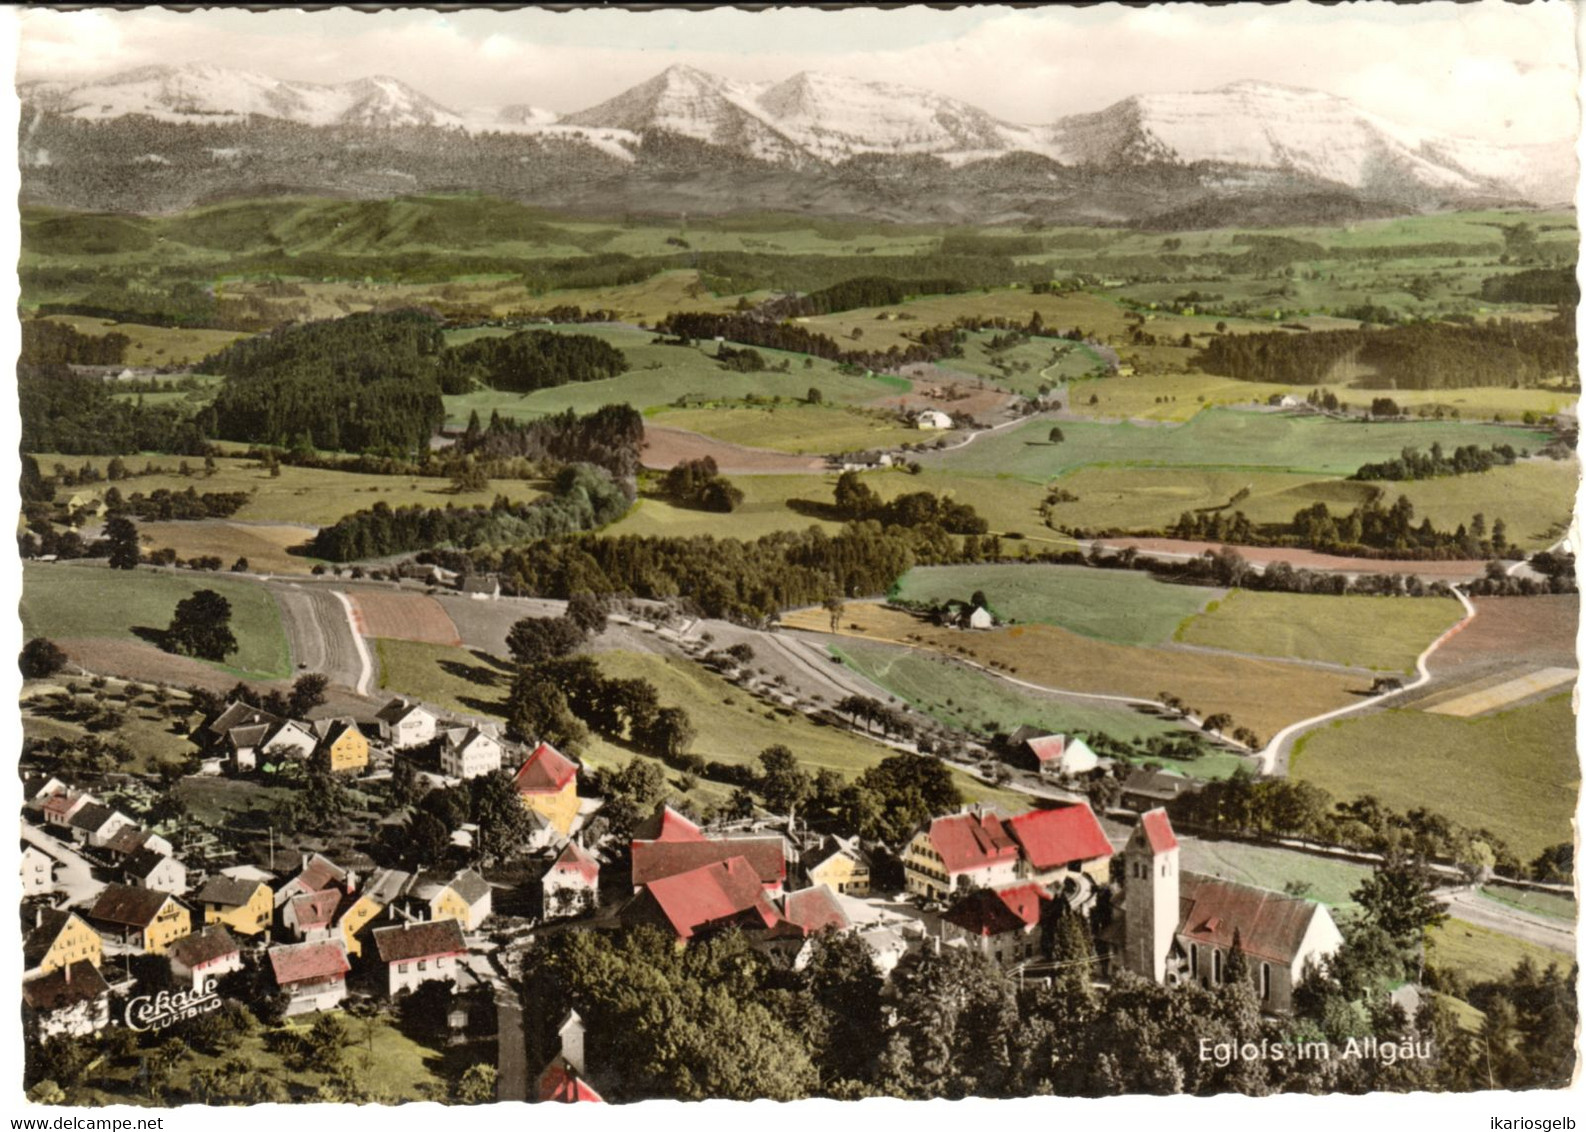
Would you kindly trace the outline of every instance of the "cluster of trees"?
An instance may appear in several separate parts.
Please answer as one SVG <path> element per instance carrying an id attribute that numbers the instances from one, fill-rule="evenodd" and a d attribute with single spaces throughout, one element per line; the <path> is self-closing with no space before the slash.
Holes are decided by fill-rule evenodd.
<path id="1" fill-rule="evenodd" d="M 216 591 L 201 589 L 178 602 L 164 637 L 164 647 L 175 653 L 218 662 L 237 650 L 238 644 L 230 626 L 232 609 L 228 600 Z"/>
<path id="2" fill-rule="evenodd" d="M 577 382 L 596 381 L 615 377 L 627 371 L 627 360 L 621 350 L 592 335 L 558 333 L 545 330 L 524 330 L 506 337 L 483 337 L 443 351 L 438 372 L 443 393 L 466 393 L 478 383 L 502 391 L 525 392 Z"/>
<path id="3" fill-rule="evenodd" d="M 885 504 L 857 472 L 847 471 L 840 476 L 834 490 L 834 504 L 840 517 L 849 521 L 875 521 L 886 527 L 903 527 L 908 528 L 936 526 L 952 534 L 981 535 L 987 533 L 988 525 L 970 505 L 928 492 L 906 493 Z"/>
<path id="4" fill-rule="evenodd" d="M 632 495 L 604 469 L 585 464 L 571 464 L 556 474 L 549 495 L 530 502 L 514 503 L 500 495 L 491 506 L 427 508 L 417 504 L 395 508 L 383 502 L 351 514 L 318 531 L 308 544 L 311 555 L 333 561 L 344 561 L 416 551 L 448 545 L 463 548 L 519 544 L 553 536 L 598 528 L 620 518 L 632 503 Z"/>
<path id="5" fill-rule="evenodd" d="M 643 415 L 627 404 L 612 404 L 581 416 L 571 410 L 530 421 L 513 420 L 493 413 L 487 426 L 480 428 L 476 417 L 472 417 L 459 446 L 464 453 L 492 463 L 515 458 L 554 463 L 585 463 L 606 469 L 616 479 L 630 485 L 636 480 L 644 431 Z"/>
<path id="6" fill-rule="evenodd" d="M 69 324 L 34 319 L 21 322 L 21 342 L 20 363 L 26 365 L 46 365 L 67 364 L 109 366 L 122 364 L 131 341 L 127 335 L 113 331 L 103 335 L 88 335 L 81 333 Z"/>
<path id="7" fill-rule="evenodd" d="M 226 439 L 278 446 L 412 454 L 426 449 L 430 437 L 445 423 L 445 413 L 437 371 L 443 341 L 440 323 L 428 313 L 408 310 L 351 315 L 337 320 L 286 326 L 269 334 L 238 341 L 204 360 L 203 369 L 226 376 L 212 405 L 199 416 L 212 435 Z"/>
<path id="8" fill-rule="evenodd" d="M 1363 464 L 1350 478 L 1357 480 L 1418 480 L 1450 475 L 1474 474 L 1487 471 L 1493 467 L 1511 465 L 1526 452 L 1517 453 L 1510 444 L 1496 444 L 1485 450 L 1476 445 L 1457 446 L 1451 456 L 1445 455 L 1440 443 L 1434 442 L 1429 453 L 1424 454 L 1413 446 L 1403 449 L 1399 457 L 1385 462 Z"/>
<path id="9" fill-rule="evenodd" d="M 1290 546 L 1343 555 L 1405 559 L 1500 558 L 1510 550 L 1504 520 L 1495 518 L 1489 531 L 1485 517 L 1479 513 L 1453 531 L 1439 530 L 1428 517 L 1415 525 L 1413 504 L 1403 494 L 1390 506 L 1384 506 L 1380 493 L 1343 516 L 1335 516 L 1323 501 L 1299 510 L 1289 524 L 1253 524 L 1241 510 L 1230 516 L 1220 512 L 1185 512 L 1165 534 L 1177 539 L 1228 542 L 1257 546 Z"/>
<path id="10" fill-rule="evenodd" d="M 577 751 L 587 738 L 585 727 L 609 740 L 625 743 L 664 760 L 673 761 L 686 754 L 697 732 L 685 708 L 660 705 L 657 689 L 645 679 L 606 677 L 591 657 L 562 655 L 519 666 L 508 699 L 509 734 L 523 741 L 541 740 L 563 749 Z"/>
<path id="11" fill-rule="evenodd" d="M 192 486 L 180 492 L 162 488 L 146 494 L 136 491 L 124 497 L 117 488 L 112 486 L 105 492 L 104 503 L 110 515 L 129 515 L 139 519 L 159 521 L 229 518 L 252 498 L 250 492 L 207 492 L 200 494 Z"/>
<path id="12" fill-rule="evenodd" d="M 801 353 L 871 369 L 882 369 L 958 356 L 962 354 L 962 332 L 953 327 L 924 328 L 916 332 L 914 341 L 905 347 L 894 344 L 884 351 L 846 350 L 829 337 L 792 322 L 770 320 L 754 313 L 672 312 L 654 325 L 657 333 L 674 335 L 682 344 L 718 338 L 751 346 Z"/>
<path id="13" fill-rule="evenodd" d="M 1580 302 L 1580 292 L 1573 267 L 1567 268 L 1537 268 L 1487 278 L 1482 281 L 1480 295 L 1484 301 L 1555 305 L 1573 310 Z"/>
<path id="14" fill-rule="evenodd" d="M 1276 332 L 1245 335 L 1219 335 L 1210 339 L 1195 359 L 1200 369 L 1245 380 L 1311 385 L 1327 382 L 1338 364 L 1347 360 L 1374 369 L 1400 389 L 1448 389 L 1478 386 L 1529 386 L 1576 373 L 1577 346 L 1572 309 L 1542 323 L 1492 319 L 1478 325 L 1443 322 L 1418 323 L 1377 330 L 1335 330 L 1290 334 Z"/>
<path id="15" fill-rule="evenodd" d="M 171 406 L 147 406 L 113 396 L 113 387 L 101 379 L 73 373 L 61 363 L 43 365 L 19 364 L 17 368 L 17 393 L 21 422 L 21 446 L 24 451 L 84 455 L 109 455 L 151 451 L 162 451 L 201 456 L 207 448 L 202 430 L 193 419 Z"/>
<path id="16" fill-rule="evenodd" d="M 662 479 L 659 490 L 663 496 L 679 504 L 708 511 L 728 513 L 735 511 L 744 500 L 744 493 L 725 477 L 720 475 L 714 458 L 708 456 L 681 463 L 669 470 Z"/>
<path id="17" fill-rule="evenodd" d="M 777 320 L 820 315 L 865 307 L 892 306 L 918 295 L 959 293 L 972 289 L 971 285 L 953 278 L 899 278 L 883 276 L 866 276 L 846 280 L 804 295 L 785 295 L 764 304 L 758 310 L 763 315 Z"/>

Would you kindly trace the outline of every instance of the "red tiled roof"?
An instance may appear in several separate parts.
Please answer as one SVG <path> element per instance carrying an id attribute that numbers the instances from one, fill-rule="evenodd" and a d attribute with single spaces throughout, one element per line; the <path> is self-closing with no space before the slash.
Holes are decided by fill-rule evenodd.
<path id="1" fill-rule="evenodd" d="M 316 941 L 305 943 L 272 947 L 268 954 L 277 983 L 283 987 L 295 983 L 321 979 L 332 979 L 344 976 L 351 968 L 342 945 L 334 941 Z"/>
<path id="2" fill-rule="evenodd" d="M 1062 735 L 1048 735 L 1027 740 L 1026 745 L 1042 764 L 1056 760 L 1061 760 L 1066 746 L 1066 737 Z"/>
<path id="3" fill-rule="evenodd" d="M 327 889 L 294 897 L 290 903 L 299 930 L 327 927 L 334 917 L 343 897 L 343 893 L 336 889 Z"/>
<path id="4" fill-rule="evenodd" d="M 578 875 L 591 885 L 597 884 L 599 877 L 599 863 L 575 842 L 569 841 L 550 867 L 549 872 Z"/>
<path id="5" fill-rule="evenodd" d="M 706 838 L 697 825 L 665 803 L 657 804 L 656 810 L 635 828 L 632 837 L 633 841 L 700 841 Z"/>
<path id="6" fill-rule="evenodd" d="M 295 883 L 300 890 L 307 893 L 319 892 L 346 878 L 346 870 L 316 852 L 295 878 Z"/>
<path id="7" fill-rule="evenodd" d="M 943 917 L 949 922 L 976 935 L 991 936 L 1022 930 L 1040 921 L 1042 903 L 1051 899 L 1045 888 L 1037 884 L 1028 883 L 997 890 L 980 889 L 968 894 Z"/>
<path id="8" fill-rule="evenodd" d="M 998 816 L 991 813 L 978 814 L 971 812 L 936 819 L 932 822 L 929 835 L 949 874 L 967 872 L 994 864 L 1018 859 L 1019 850 Z"/>
<path id="9" fill-rule="evenodd" d="M 843 930 L 852 924 L 829 886 L 821 884 L 788 894 L 782 902 L 782 914 L 784 919 L 797 928 L 805 935 L 813 935 L 826 930 Z"/>
<path id="10" fill-rule="evenodd" d="M 739 917 L 745 918 L 754 926 L 770 928 L 778 923 L 778 914 L 765 895 L 759 878 L 750 863 L 740 855 L 727 860 L 708 864 L 683 873 L 655 880 L 646 886 L 646 891 L 679 938 L 687 940 L 705 928 Z"/>
<path id="11" fill-rule="evenodd" d="M 633 886 L 638 887 L 733 858 L 744 858 L 765 886 L 781 885 L 786 879 L 786 863 L 783 837 L 769 836 L 715 839 L 702 841 L 636 841 L 631 846 Z"/>
<path id="12" fill-rule="evenodd" d="M 48 1012 L 99 999 L 109 994 L 109 986 L 97 968 L 86 959 L 22 983 L 24 1003 L 35 1011 Z"/>
<path id="13" fill-rule="evenodd" d="M 453 919 L 448 919 L 377 929 L 373 935 L 381 961 L 388 963 L 464 953 L 467 949 L 460 923 Z"/>
<path id="14" fill-rule="evenodd" d="M 574 1103 L 578 1102 L 603 1103 L 603 1099 L 573 1068 L 560 1053 L 546 1067 L 539 1079 L 537 1087 L 538 1101 L 546 1102 Z"/>
<path id="15" fill-rule="evenodd" d="M 1140 820 L 1140 825 L 1154 855 L 1164 853 L 1177 848 L 1178 844 L 1166 811 L 1159 808 L 1144 813 Z"/>
<path id="16" fill-rule="evenodd" d="M 519 793 L 560 792 L 578 773 L 577 765 L 563 756 L 553 746 L 542 742 L 530 755 L 516 773 L 515 784 Z"/>
<path id="17" fill-rule="evenodd" d="M 1055 809 L 1029 811 L 1008 821 L 1005 826 L 1023 849 L 1026 858 L 1037 871 L 1059 868 L 1074 862 L 1109 857 L 1114 850 L 1088 804 L 1081 803 Z"/>
<path id="18" fill-rule="evenodd" d="M 1312 901 L 1192 873 L 1180 874 L 1180 904 L 1181 918 L 1178 934 L 1189 941 L 1226 949 L 1231 947 L 1237 930 L 1244 953 L 1287 966 L 1293 962 L 1319 905 Z"/>

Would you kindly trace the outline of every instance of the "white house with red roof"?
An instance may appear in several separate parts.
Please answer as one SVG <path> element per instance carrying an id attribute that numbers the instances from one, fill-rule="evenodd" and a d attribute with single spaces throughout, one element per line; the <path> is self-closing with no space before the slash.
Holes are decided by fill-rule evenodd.
<path id="1" fill-rule="evenodd" d="M 1099 757 L 1081 737 L 1059 734 L 1030 737 L 1013 751 L 1007 760 L 1016 767 L 1051 777 L 1059 777 L 1089 772 L 1099 766 Z"/>
<path id="2" fill-rule="evenodd" d="M 1342 936 L 1326 907 L 1317 902 L 1199 874 L 1179 872 L 1179 846 L 1165 809 L 1145 812 L 1124 850 L 1123 916 L 1120 966 L 1169 986 L 1192 980 L 1212 988 L 1225 982 L 1230 953 L 1237 945 L 1265 1012 L 1289 1012 L 1293 993 L 1309 965 L 1323 965 L 1342 946 Z"/>
<path id="3" fill-rule="evenodd" d="M 287 1015 L 337 1008 L 346 997 L 346 976 L 350 968 L 346 950 L 339 940 L 320 940 L 295 944 L 273 946 L 268 950 L 268 956 L 277 985 L 289 995 Z"/>
<path id="4" fill-rule="evenodd" d="M 1002 818 L 992 809 L 976 806 L 950 816 L 935 818 L 909 841 L 902 857 L 908 893 L 937 901 L 948 897 L 954 890 L 975 887 L 996 887 L 1017 881 L 1020 861 L 1020 847 L 1009 833 Z"/>
<path id="5" fill-rule="evenodd" d="M 1090 806 L 1084 802 L 1050 809 L 1033 810 L 1006 820 L 1004 826 L 1021 849 L 1021 876 L 1048 885 L 1057 883 L 1068 873 L 1084 873 L 1097 884 L 1108 883 L 1113 848 Z"/>
<path id="6" fill-rule="evenodd" d="M 1052 899 L 1044 885 L 1032 881 L 994 889 L 977 889 L 964 896 L 942 917 L 943 939 L 962 941 L 1003 966 L 1013 966 L 1036 957 L 1041 943 L 1041 925 Z"/>
<path id="7" fill-rule="evenodd" d="M 575 841 L 569 841 L 541 878 L 542 900 L 542 916 L 547 920 L 559 917 L 577 915 L 594 909 L 598 903 L 599 877 L 599 862 Z"/>
<path id="8" fill-rule="evenodd" d="M 387 965 L 388 993 L 393 997 L 405 991 L 413 991 L 425 982 L 443 980 L 455 983 L 467 950 L 461 924 L 454 918 L 375 929 L 373 936 L 380 961 Z"/>

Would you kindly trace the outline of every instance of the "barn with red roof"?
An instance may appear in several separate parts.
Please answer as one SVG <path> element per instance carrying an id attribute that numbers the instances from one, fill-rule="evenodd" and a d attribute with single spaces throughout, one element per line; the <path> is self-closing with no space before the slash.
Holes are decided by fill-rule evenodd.
<path id="1" fill-rule="evenodd" d="M 767 895 L 759 874 L 746 858 L 737 856 L 704 864 L 685 872 L 668 875 L 648 882 L 629 906 L 627 918 L 632 922 L 653 924 L 671 930 L 681 943 L 734 926 L 757 931 L 775 927 L 782 919 Z"/>
<path id="2" fill-rule="evenodd" d="M 1114 849 L 1087 802 L 1052 809 L 1034 810 L 1005 821 L 1005 826 L 1022 851 L 1024 876 L 1044 884 L 1053 884 L 1066 873 L 1083 872 L 1097 883 L 1107 883 Z"/>
<path id="3" fill-rule="evenodd" d="M 745 859 L 768 895 L 780 895 L 786 883 L 789 845 L 781 834 L 769 834 L 713 838 L 701 841 L 636 841 L 631 844 L 632 883 L 636 892 L 652 882 L 694 870 L 702 866 L 737 858 Z"/>

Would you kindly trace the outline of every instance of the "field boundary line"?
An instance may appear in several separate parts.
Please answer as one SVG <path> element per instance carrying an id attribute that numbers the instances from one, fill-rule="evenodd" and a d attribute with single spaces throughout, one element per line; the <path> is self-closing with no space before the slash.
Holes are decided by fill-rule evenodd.
<path id="1" fill-rule="evenodd" d="M 360 665 L 360 671 L 354 690 L 358 695 L 368 695 L 368 687 L 372 674 L 373 662 L 365 641 L 359 629 L 357 612 L 350 598 L 342 591 L 336 589 L 333 593 L 345 610 Z"/>
<path id="2" fill-rule="evenodd" d="M 1256 757 L 1261 761 L 1263 775 L 1274 775 L 1283 745 L 1304 731 L 1323 723 L 1382 703 L 1392 698 L 1425 686 L 1432 678 L 1426 662 L 1434 652 L 1467 627 L 1477 616 L 1476 607 L 1458 586 L 1449 588 L 1465 609 L 1466 617 L 1443 632 L 1416 658 L 1417 680 L 1386 694 L 1367 697 L 1360 702 L 1327 712 L 1289 725 L 1280 731 Z"/>

